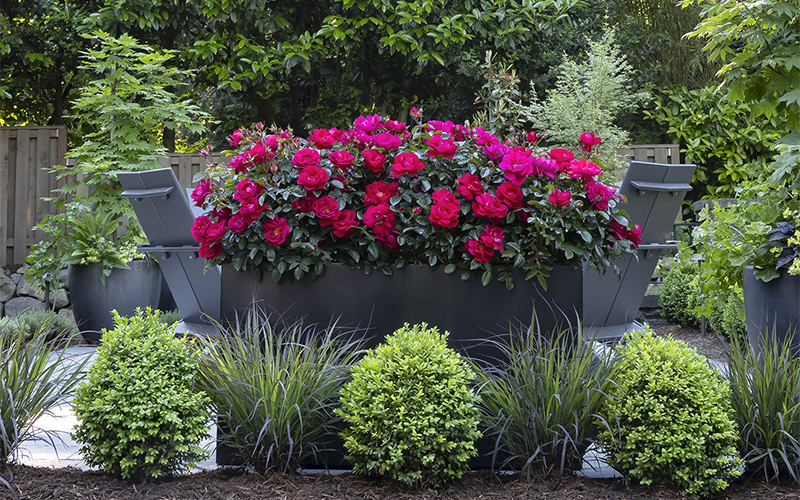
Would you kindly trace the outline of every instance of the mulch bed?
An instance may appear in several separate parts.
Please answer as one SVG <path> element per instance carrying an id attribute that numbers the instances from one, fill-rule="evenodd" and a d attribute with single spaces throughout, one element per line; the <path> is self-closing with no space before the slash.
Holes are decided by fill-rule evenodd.
<path id="1" fill-rule="evenodd" d="M 625 485 L 621 480 L 603 480 L 569 477 L 559 480 L 557 475 L 538 473 L 529 481 L 508 476 L 497 477 L 487 471 L 468 474 L 441 492 L 403 489 L 387 481 L 369 479 L 347 473 L 339 475 L 285 475 L 278 473 L 257 474 L 245 473 L 238 469 L 220 469 L 183 476 L 157 484 L 132 484 L 117 480 L 101 472 L 84 471 L 74 468 L 38 468 L 22 466 L 14 469 L 13 492 L 6 489 L 0 490 L 0 498 L 27 500 L 52 499 L 84 499 L 89 500 L 126 499 L 213 500 L 278 499 L 282 500 L 307 499 L 341 500 L 346 499 L 533 499 L 566 500 L 601 499 L 605 500 L 674 499 L 684 498 L 679 492 L 663 487 L 650 490 Z M 740 499 L 800 500 L 800 489 L 797 485 L 751 482 L 734 485 L 714 498 L 738 500 Z"/>

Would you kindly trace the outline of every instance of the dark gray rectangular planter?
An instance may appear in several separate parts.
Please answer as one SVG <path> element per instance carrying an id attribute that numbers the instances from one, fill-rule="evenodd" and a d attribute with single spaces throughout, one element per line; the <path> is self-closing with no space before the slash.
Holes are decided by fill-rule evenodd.
<path id="1" fill-rule="evenodd" d="M 779 342 L 783 342 L 786 338 L 790 338 L 792 351 L 795 358 L 800 358 L 800 276 L 792 276 L 783 271 L 779 277 L 768 282 L 756 279 L 752 266 L 746 266 L 744 270 L 744 296 L 747 332 L 750 346 L 759 354 L 763 352 L 762 345 L 766 338 L 775 339 Z"/>
<path id="2" fill-rule="evenodd" d="M 450 332 L 451 346 L 469 348 L 468 353 L 481 358 L 485 349 L 477 344 L 530 324 L 534 306 L 542 331 L 549 332 L 556 328 L 566 328 L 569 321 L 574 327 L 582 315 L 582 270 L 563 266 L 557 267 L 549 277 L 547 290 L 542 289 L 536 280 L 525 281 L 523 272 L 515 271 L 515 287 L 509 292 L 501 282 L 494 280 L 484 287 L 479 280 L 462 280 L 460 273 L 446 274 L 441 267 L 404 266 L 388 276 L 378 270 L 367 276 L 362 271 L 334 263 L 315 281 L 308 279 L 275 282 L 266 274 L 258 282 L 254 273 L 236 271 L 231 264 L 222 266 L 221 310 L 224 321 L 231 321 L 237 313 L 241 316 L 255 297 L 267 311 L 290 321 L 303 316 L 306 324 L 315 323 L 324 327 L 336 319 L 341 326 L 368 328 L 368 346 L 374 346 L 406 322 L 412 324 L 424 322 Z"/>

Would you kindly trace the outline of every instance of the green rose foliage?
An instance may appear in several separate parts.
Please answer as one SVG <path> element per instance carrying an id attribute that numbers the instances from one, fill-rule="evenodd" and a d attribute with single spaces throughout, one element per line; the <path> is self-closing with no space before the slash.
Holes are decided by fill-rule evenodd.
<path id="1" fill-rule="evenodd" d="M 127 319 L 114 312 L 116 330 L 104 332 L 102 345 L 97 349 L 97 360 L 90 370 L 88 380 L 79 386 L 73 407 L 79 423 L 73 436 L 87 465 L 102 467 L 107 472 L 125 479 L 150 480 L 177 473 L 207 456 L 207 452 L 198 446 L 199 441 L 207 436 L 209 398 L 193 388 L 193 378 L 199 367 L 199 361 L 185 345 L 186 340 L 173 337 L 173 328 L 158 321 L 159 312 L 146 309 Z"/>
<path id="2" fill-rule="evenodd" d="M 618 357 L 608 385 L 606 405 L 600 412 L 600 443 L 611 453 L 607 462 L 629 480 L 648 486 L 668 484 L 679 488 L 689 495 L 707 496 L 728 486 L 728 479 L 736 477 L 741 473 L 735 468 L 743 464 L 736 451 L 737 428 L 733 419 L 729 387 L 696 351 L 673 339 L 656 337 L 650 329 L 639 335 L 626 337 L 626 343 L 618 347 Z"/>
<path id="3" fill-rule="evenodd" d="M 369 352 L 352 370 L 353 379 L 341 391 L 341 408 L 336 410 L 347 426 L 341 434 L 355 473 L 377 476 L 386 476 L 407 485 L 422 485 L 435 488 L 450 480 L 462 477 L 469 459 L 477 454 L 475 442 L 480 436 L 477 426 L 479 421 L 478 399 L 468 384 L 476 376 L 457 352 L 447 347 L 447 332 L 443 335 L 424 324 L 411 326 L 407 324 L 388 337 L 384 343 Z"/>

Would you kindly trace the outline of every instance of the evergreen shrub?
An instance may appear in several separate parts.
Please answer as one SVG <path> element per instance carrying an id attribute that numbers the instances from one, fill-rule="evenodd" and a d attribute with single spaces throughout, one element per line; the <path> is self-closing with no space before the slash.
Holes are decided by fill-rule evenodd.
<path id="1" fill-rule="evenodd" d="M 672 262 L 671 267 L 664 278 L 658 305 L 662 308 L 662 314 L 665 319 L 673 323 L 677 323 L 685 327 L 697 325 L 698 319 L 693 310 L 700 305 L 700 271 L 697 263 L 688 260 L 688 254 L 680 252 Z"/>
<path id="2" fill-rule="evenodd" d="M 104 332 L 102 344 L 97 350 L 97 358 L 89 373 L 88 380 L 79 385 L 73 407 L 79 422 L 73 436 L 87 465 L 102 467 L 105 471 L 118 477 L 137 481 L 156 479 L 185 470 L 194 462 L 203 459 L 209 454 L 197 445 L 207 434 L 209 399 L 194 388 L 193 378 L 199 367 L 199 360 L 189 349 L 184 338 L 175 338 L 173 328 L 158 322 L 159 311 L 144 310 L 138 309 L 132 318 L 122 317 L 114 311 L 115 330 Z"/>
<path id="3" fill-rule="evenodd" d="M 598 420 L 600 427 L 599 441 L 609 453 L 608 463 L 631 481 L 648 486 L 666 484 L 679 488 L 689 495 L 707 496 L 728 487 L 728 479 L 737 477 L 740 473 L 736 468 L 742 464 L 735 447 L 737 430 L 732 411 L 729 386 L 695 351 L 679 341 L 655 336 L 651 329 L 633 336 L 629 334 L 617 350 L 617 358 L 606 390 L 607 400 Z"/>
<path id="4" fill-rule="evenodd" d="M 25 341 L 29 341 L 41 334 L 47 342 L 59 338 L 69 338 L 69 334 L 75 333 L 75 325 L 69 318 L 59 315 L 53 311 L 47 311 L 28 311 L 16 317 L 6 317 L 0 318 L 0 334 L 16 336 L 20 333 Z"/>
<path id="5" fill-rule="evenodd" d="M 369 351 L 361 361 L 352 368 L 352 379 L 341 391 L 341 408 L 336 410 L 347 426 L 341 434 L 355 473 L 387 477 L 405 485 L 438 488 L 448 481 L 463 476 L 470 458 L 477 454 L 475 442 L 481 435 L 478 429 L 480 414 L 476 405 L 479 401 L 469 384 L 476 376 L 468 365 L 446 342 L 448 333 L 440 334 L 437 328 L 422 324 L 412 326 L 406 325 L 389 336 L 384 343 Z"/>

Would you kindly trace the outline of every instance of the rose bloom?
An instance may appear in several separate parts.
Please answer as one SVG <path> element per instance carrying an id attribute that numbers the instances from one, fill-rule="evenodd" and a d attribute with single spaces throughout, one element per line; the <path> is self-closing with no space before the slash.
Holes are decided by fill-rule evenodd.
<path id="1" fill-rule="evenodd" d="M 642 229 L 640 225 L 636 224 L 634 229 L 629 231 L 628 234 L 627 239 L 633 243 L 632 248 L 638 248 L 640 243 L 642 242 Z"/>
<path id="2" fill-rule="evenodd" d="M 228 165 L 234 170 L 238 173 L 244 173 L 249 166 L 249 162 L 247 157 L 247 153 L 243 153 L 232 158 Z"/>
<path id="3" fill-rule="evenodd" d="M 302 213 L 312 211 L 312 207 L 314 202 L 319 198 L 311 192 L 308 195 L 296 201 L 292 202 L 291 206 L 295 210 Z"/>
<path id="4" fill-rule="evenodd" d="M 385 247 L 392 249 L 397 249 L 400 247 L 398 239 L 398 233 L 397 229 L 390 225 L 375 225 L 373 230 L 379 242 Z"/>
<path id="5" fill-rule="evenodd" d="M 391 132 L 400 133 L 404 132 L 406 129 L 406 124 L 396 120 L 387 120 L 383 125 L 386 130 Z"/>
<path id="6" fill-rule="evenodd" d="M 506 217 L 509 208 L 489 193 L 485 193 L 476 197 L 475 201 L 472 205 L 472 209 L 475 214 L 485 216 L 494 221 Z"/>
<path id="7" fill-rule="evenodd" d="M 228 226 L 232 232 L 239 233 L 245 229 L 251 224 L 252 220 L 244 215 L 245 214 L 235 213 L 228 221 Z"/>
<path id="8" fill-rule="evenodd" d="M 335 137 L 332 135 L 328 129 L 315 129 L 309 137 L 309 142 L 314 145 L 318 149 L 329 149 L 336 141 Z"/>
<path id="9" fill-rule="evenodd" d="M 265 144 L 258 143 L 252 148 L 246 152 L 248 159 L 252 165 L 256 165 L 265 163 L 267 158 L 267 153 Z"/>
<path id="10" fill-rule="evenodd" d="M 481 241 L 474 239 L 470 239 L 465 243 L 465 247 L 475 260 L 476 261 L 481 263 L 490 261 L 494 254 L 495 249 L 491 246 L 488 246 Z"/>
<path id="11" fill-rule="evenodd" d="M 556 161 L 560 170 L 563 171 L 569 166 L 569 162 L 573 160 L 575 156 L 573 152 L 562 148 L 555 148 L 550 150 L 549 154 L 550 158 Z"/>
<path id="12" fill-rule="evenodd" d="M 391 166 L 392 176 L 396 178 L 404 174 L 408 173 L 409 175 L 416 176 L 418 172 L 424 169 L 424 163 L 419 159 L 415 153 L 411 152 L 405 152 L 396 156 L 394 164 Z"/>
<path id="13" fill-rule="evenodd" d="M 227 221 L 231 216 L 231 212 L 230 208 L 226 207 L 220 208 L 214 207 L 212 211 L 212 217 L 219 221 Z"/>
<path id="14" fill-rule="evenodd" d="M 500 168 L 504 171 L 503 175 L 510 181 L 518 185 L 522 184 L 525 180 L 527 176 L 533 174 L 533 160 L 531 157 L 531 152 L 522 148 L 513 148 L 503 159 L 499 164 Z"/>
<path id="15" fill-rule="evenodd" d="M 598 182 L 591 181 L 585 186 L 585 191 L 592 207 L 598 210 L 606 210 L 608 207 L 608 202 L 614 195 L 615 189 Z"/>
<path id="16" fill-rule="evenodd" d="M 499 250 L 503 251 L 505 250 L 502 244 L 504 237 L 504 230 L 498 226 L 488 225 L 485 231 L 479 234 L 479 240 L 486 245 Z"/>
<path id="17" fill-rule="evenodd" d="M 366 205 L 376 205 L 384 203 L 388 203 L 391 198 L 399 194 L 398 182 L 387 183 L 380 181 L 375 181 L 366 186 L 363 200 Z"/>
<path id="18" fill-rule="evenodd" d="M 584 133 L 580 135 L 580 140 L 583 145 L 582 152 L 592 153 L 592 147 L 598 145 L 602 142 L 601 138 L 597 137 L 592 133 Z"/>
<path id="19" fill-rule="evenodd" d="M 221 240 L 224 236 L 227 230 L 226 223 L 223 219 L 212 223 L 206 228 L 204 241 L 208 242 L 212 242 Z"/>
<path id="20" fill-rule="evenodd" d="M 627 227 L 624 226 L 618 222 L 616 220 L 612 219 L 609 225 L 612 232 L 613 237 L 617 240 L 627 239 L 629 231 Z"/>
<path id="21" fill-rule="evenodd" d="M 415 107 L 412 107 L 410 111 L 410 115 L 415 118 L 420 118 L 422 115 L 422 110 L 419 109 Z"/>
<path id="22" fill-rule="evenodd" d="M 457 150 L 457 146 L 452 139 L 445 138 L 441 135 L 436 134 L 429 140 L 425 142 L 432 148 L 427 151 L 428 156 L 431 157 L 440 156 L 447 159 L 452 159 Z"/>
<path id="23" fill-rule="evenodd" d="M 498 142 L 498 143 L 487 145 L 483 150 L 483 152 L 491 161 L 500 162 L 511 149 L 511 148 L 503 144 Z"/>
<path id="24" fill-rule="evenodd" d="M 267 147 L 273 152 L 277 150 L 278 146 L 278 136 L 274 134 L 266 136 L 263 140 L 263 144 Z M 267 155 L 271 157 L 275 155 Z"/>
<path id="25" fill-rule="evenodd" d="M 255 198 L 265 191 L 264 186 L 248 179 L 243 179 L 237 184 L 236 191 L 233 198 L 241 202 Z"/>
<path id="26" fill-rule="evenodd" d="M 285 219 L 277 217 L 263 223 L 262 226 L 265 231 L 265 239 L 275 246 L 278 246 L 284 243 L 287 237 L 290 233 L 290 229 Z"/>
<path id="27" fill-rule="evenodd" d="M 572 193 L 568 191 L 562 191 L 555 188 L 552 193 L 548 196 L 548 200 L 560 209 L 567 206 L 571 203 Z"/>
<path id="28" fill-rule="evenodd" d="M 386 203 L 382 203 L 382 204 L 371 206 L 366 209 L 363 219 L 366 226 L 370 228 L 380 225 L 384 225 L 389 227 L 393 227 L 395 222 L 395 215 L 390 206 Z"/>
<path id="29" fill-rule="evenodd" d="M 475 196 L 482 194 L 485 191 L 479 177 L 473 174 L 466 173 L 457 179 L 459 185 L 457 189 L 457 192 L 466 199 L 470 201 L 474 200 Z"/>
<path id="30" fill-rule="evenodd" d="M 445 189 L 435 190 L 433 196 L 434 203 L 431 208 L 431 212 L 428 219 L 436 226 L 448 228 L 456 227 L 458 220 L 458 213 L 460 208 L 460 204 L 454 194 Z"/>
<path id="31" fill-rule="evenodd" d="M 242 130 L 238 128 L 235 132 L 230 135 L 228 139 L 229 143 L 233 146 L 239 145 L 240 143 L 244 138 L 244 134 Z"/>
<path id="32" fill-rule="evenodd" d="M 302 186 L 309 191 L 318 190 L 324 188 L 329 179 L 329 175 L 324 169 L 314 166 L 310 166 L 303 169 L 298 178 L 298 184 Z"/>
<path id="33" fill-rule="evenodd" d="M 456 124 L 450 134 L 456 141 L 462 141 L 466 140 L 467 136 L 470 135 L 470 130 L 465 126 L 461 124 Z"/>
<path id="34" fill-rule="evenodd" d="M 521 208 L 523 204 L 523 194 L 519 186 L 510 181 L 506 181 L 498 187 L 496 195 L 498 200 L 499 200 L 511 209 L 515 210 Z"/>
<path id="35" fill-rule="evenodd" d="M 531 131 L 527 133 L 527 142 L 533 143 L 537 142 L 539 138 L 538 137 L 537 133 L 535 131 Z"/>
<path id="36" fill-rule="evenodd" d="M 204 204 L 206 197 L 212 193 L 213 189 L 211 184 L 210 179 L 204 179 L 195 187 L 191 195 L 191 197 L 194 202 L 195 206 L 200 207 Z"/>
<path id="37" fill-rule="evenodd" d="M 380 127 L 382 119 L 381 115 L 373 115 L 368 117 L 363 116 L 357 117 L 354 123 L 356 128 L 362 131 L 367 133 L 371 133 Z"/>
<path id="38" fill-rule="evenodd" d="M 321 226 L 326 227 L 332 225 L 335 220 L 339 217 L 339 211 L 338 202 L 329 196 L 324 196 L 317 199 L 312 206 L 312 210 L 318 218 Z"/>
<path id="39" fill-rule="evenodd" d="M 348 171 L 352 166 L 352 164 L 355 158 L 349 151 L 343 150 L 339 150 L 335 151 L 331 151 L 328 156 L 328 159 L 337 167 L 344 171 Z"/>
<path id="40" fill-rule="evenodd" d="M 199 256 L 203 258 L 210 259 L 216 257 L 221 254 L 223 248 L 221 243 L 217 241 L 213 242 L 203 242 L 200 246 L 198 250 Z"/>
<path id="41" fill-rule="evenodd" d="M 482 128 L 479 127 L 474 129 L 473 136 L 477 145 L 487 146 L 493 144 L 500 142 L 498 138 L 494 135 L 486 131 Z"/>
<path id="42" fill-rule="evenodd" d="M 558 170 L 558 165 L 555 160 L 543 157 L 533 157 L 533 170 L 532 175 L 539 176 L 543 175 L 553 180 L 556 178 Z"/>
<path id="43" fill-rule="evenodd" d="M 581 178 L 585 184 L 592 180 L 602 172 L 601 168 L 592 162 L 588 162 L 584 159 L 571 161 L 566 173 L 573 179 Z"/>
<path id="44" fill-rule="evenodd" d="M 384 154 L 379 151 L 373 149 L 369 149 L 364 151 L 363 150 L 364 164 L 370 170 L 375 173 L 381 173 L 384 167 L 386 158 Z"/>
<path id="45" fill-rule="evenodd" d="M 449 120 L 443 122 L 436 120 L 431 120 L 424 125 L 424 129 L 433 132 L 444 132 L 448 134 L 448 135 L 452 135 L 452 132 L 455 126 L 453 122 Z"/>
<path id="46" fill-rule="evenodd" d="M 356 219 L 356 211 L 346 209 L 340 211 L 337 219 L 333 221 L 332 226 L 334 235 L 340 238 L 347 237 L 354 233 L 359 223 Z"/>
<path id="47" fill-rule="evenodd" d="M 258 218 L 259 214 L 267 208 L 265 205 L 261 205 L 256 198 L 250 198 L 242 201 L 238 213 L 249 218 L 250 220 L 248 223 Z"/>
<path id="48" fill-rule="evenodd" d="M 399 137 L 394 134 L 387 132 L 383 132 L 372 136 L 372 140 L 375 147 L 379 147 L 388 150 L 395 150 L 399 148 L 402 143 L 402 141 Z"/>
<path id="49" fill-rule="evenodd" d="M 299 168 L 304 169 L 308 167 L 318 167 L 320 160 L 320 155 L 318 151 L 314 149 L 307 148 L 297 151 L 290 162 Z"/>
<path id="50" fill-rule="evenodd" d="M 205 234 L 207 229 L 212 223 L 209 217 L 204 215 L 198 217 L 194 220 L 193 225 L 191 231 L 193 237 L 195 241 L 199 243 L 205 240 Z"/>

